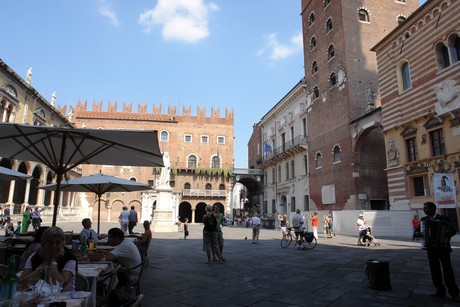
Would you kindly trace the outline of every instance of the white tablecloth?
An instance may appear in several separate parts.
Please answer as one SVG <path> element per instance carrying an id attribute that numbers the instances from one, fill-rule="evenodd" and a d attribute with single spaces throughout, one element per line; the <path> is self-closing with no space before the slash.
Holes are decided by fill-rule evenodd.
<path id="1" fill-rule="evenodd" d="M 89 282 L 90 286 L 90 290 L 92 294 L 94 306 L 96 306 L 96 300 L 97 278 L 102 274 L 110 271 L 114 269 L 114 263 L 109 261 L 102 261 L 98 262 L 78 263 L 78 272 L 87 278 Z"/>

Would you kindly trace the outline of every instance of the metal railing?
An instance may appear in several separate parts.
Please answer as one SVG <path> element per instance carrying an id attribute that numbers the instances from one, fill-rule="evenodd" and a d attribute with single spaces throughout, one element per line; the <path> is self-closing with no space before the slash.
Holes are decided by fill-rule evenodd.
<path id="1" fill-rule="evenodd" d="M 307 140 L 307 136 L 301 135 L 302 136 L 298 136 L 293 139 L 274 149 L 271 153 L 269 152 L 264 152 L 263 158 L 263 162 L 267 161 L 280 154 L 287 151 L 292 148 L 299 145 L 306 145 L 308 144 Z"/>
<path id="2" fill-rule="evenodd" d="M 182 191 L 182 195 L 188 197 L 226 197 L 227 192 L 224 190 L 214 190 L 196 189 L 185 189 Z"/>

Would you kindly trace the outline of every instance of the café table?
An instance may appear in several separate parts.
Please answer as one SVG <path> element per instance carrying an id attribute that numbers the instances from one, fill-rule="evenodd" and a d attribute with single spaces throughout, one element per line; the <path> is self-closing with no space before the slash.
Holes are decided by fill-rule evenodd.
<path id="1" fill-rule="evenodd" d="M 96 307 L 94 295 L 90 292 L 85 292 L 81 291 L 73 292 L 62 292 L 51 301 L 49 299 L 45 299 L 41 300 L 37 307 L 44 306 L 48 306 L 52 302 L 65 302 L 67 307 Z"/>
<path id="2" fill-rule="evenodd" d="M 83 262 L 78 264 L 78 273 L 79 273 L 88 279 L 90 287 L 90 292 L 92 293 L 94 306 L 96 304 L 97 278 L 103 273 L 109 272 L 114 269 L 114 263 L 110 261 L 96 261 L 94 262 Z"/>

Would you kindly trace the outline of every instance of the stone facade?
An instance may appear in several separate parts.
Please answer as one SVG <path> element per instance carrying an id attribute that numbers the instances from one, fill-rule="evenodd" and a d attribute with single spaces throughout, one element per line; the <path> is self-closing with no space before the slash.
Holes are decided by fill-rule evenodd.
<path id="1" fill-rule="evenodd" d="M 434 201 L 433 175 L 437 173 L 451 173 L 456 182 L 457 198 L 459 177 L 460 156 L 460 21 L 458 13 L 460 9 L 460 1 L 428 1 L 402 25 L 390 33 L 373 48 L 377 55 L 382 106 L 382 115 L 385 138 L 390 205 L 393 209 L 421 209 L 425 201 Z M 458 209 L 448 209 L 446 214 L 457 221 Z"/>
<path id="2" fill-rule="evenodd" d="M 167 112 L 163 112 L 162 105 L 156 105 L 138 104 L 136 113 L 132 111 L 132 103 L 124 103 L 120 111 L 117 107 L 117 103 L 109 103 L 104 111 L 102 102 L 93 102 L 91 111 L 88 109 L 87 102 L 79 102 L 75 107 L 62 108 L 61 113 L 72 113 L 74 122 L 77 127 L 108 129 L 133 129 L 158 130 L 158 136 L 161 151 L 169 154 L 171 166 L 169 182 L 176 201 L 174 205 L 174 211 L 182 220 L 186 217 L 192 222 L 201 222 L 206 204 L 218 204 L 223 212 L 227 212 L 229 206 L 233 166 L 234 134 L 234 123 L 233 110 L 225 109 L 225 116 L 221 118 L 220 109 L 212 109 L 210 116 L 206 115 L 206 108 L 197 108 L 196 115 L 192 115 L 191 107 L 183 107 L 180 115 L 174 106 L 168 106 Z M 162 168 L 129 167 L 94 165 L 82 166 L 83 175 L 89 175 L 101 171 L 108 174 L 149 184 L 153 187 L 158 186 L 156 181 Z M 134 205 L 139 212 L 143 192 L 136 193 L 112 193 L 103 196 L 104 207 L 101 211 L 101 220 L 117 221 L 121 207 Z M 142 214 L 144 220 L 151 217 L 152 212 Z M 88 194 L 87 198 L 93 203 L 93 196 Z M 157 197 L 152 197 L 150 201 L 155 202 Z"/>
<path id="3" fill-rule="evenodd" d="M 383 134 L 379 116 L 380 104 L 376 59 L 375 54 L 369 50 L 384 36 L 398 26 L 399 22 L 418 8 L 418 0 L 394 1 L 375 1 L 365 0 L 333 1 L 327 0 L 321 1 L 303 0 L 301 9 L 304 46 L 305 78 L 307 86 L 307 96 L 306 100 L 308 131 L 308 150 L 310 193 L 310 206 L 312 210 L 375 209 L 387 209 L 387 183 L 384 171 L 385 161 Z"/>
<path id="4" fill-rule="evenodd" d="M 0 121 L 5 122 L 24 124 L 64 127 L 74 128 L 72 124 L 53 106 L 56 98 L 55 94 L 50 98 L 51 102 L 42 96 L 38 92 L 32 85 L 32 69 L 28 70 L 25 80 L 4 62 L 0 59 Z M 12 159 L 0 158 L 0 165 L 32 176 L 34 178 L 23 181 L 0 181 L 0 206 L 10 205 L 14 214 L 21 214 L 25 206 L 46 205 L 46 210 L 41 214 L 45 217 L 52 215 L 52 207 L 54 192 L 39 190 L 35 187 L 53 182 L 54 174 L 43 164 L 30 161 L 20 161 Z M 75 206 L 75 197 L 73 193 L 63 193 L 62 206 L 59 212 L 60 216 L 71 217 L 79 214 L 79 208 Z M 74 169 L 67 174 L 71 178 L 79 176 L 79 169 Z"/>

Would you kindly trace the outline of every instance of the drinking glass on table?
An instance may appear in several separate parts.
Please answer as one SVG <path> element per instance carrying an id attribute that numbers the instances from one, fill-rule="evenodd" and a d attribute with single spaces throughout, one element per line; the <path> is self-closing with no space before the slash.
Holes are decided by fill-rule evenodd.
<path id="1" fill-rule="evenodd" d="M 60 296 L 60 293 L 62 289 L 63 282 L 61 281 L 55 280 L 53 284 L 52 283 L 53 299 L 51 300 L 56 301 L 58 301 Z"/>

